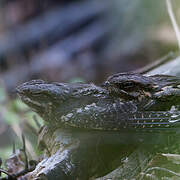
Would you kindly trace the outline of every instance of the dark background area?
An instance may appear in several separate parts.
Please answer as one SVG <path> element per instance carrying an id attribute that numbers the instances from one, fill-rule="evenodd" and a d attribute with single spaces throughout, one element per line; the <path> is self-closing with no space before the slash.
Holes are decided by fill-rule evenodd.
<path id="1" fill-rule="evenodd" d="M 33 79 L 40 78 L 51 81 L 67 82 L 75 78 L 82 79 L 87 82 L 101 83 L 107 76 L 116 72 L 120 72 L 133 70 L 161 57 L 169 52 L 176 49 L 176 39 L 169 19 L 165 2 L 158 2 L 154 0 L 146 2 L 138 0 L 133 1 L 121 0 L 114 0 L 110 1 L 104 0 L 90 0 L 82 1 L 78 0 L 60 1 L 51 0 L 41 1 L 29 0 L 27 1 L 21 0 L 1 1 L 0 9 L 0 68 L 1 78 L 9 92 L 21 83 Z"/>

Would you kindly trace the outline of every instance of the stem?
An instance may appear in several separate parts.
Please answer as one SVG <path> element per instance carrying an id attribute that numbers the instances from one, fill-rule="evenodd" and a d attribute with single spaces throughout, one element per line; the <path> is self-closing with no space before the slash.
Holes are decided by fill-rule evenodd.
<path id="1" fill-rule="evenodd" d="M 180 51 L 180 31 L 178 26 L 177 23 L 175 16 L 173 12 L 172 7 L 171 0 L 166 0 L 166 2 L 168 13 L 170 17 L 174 30 L 177 38 L 179 49 Z"/>

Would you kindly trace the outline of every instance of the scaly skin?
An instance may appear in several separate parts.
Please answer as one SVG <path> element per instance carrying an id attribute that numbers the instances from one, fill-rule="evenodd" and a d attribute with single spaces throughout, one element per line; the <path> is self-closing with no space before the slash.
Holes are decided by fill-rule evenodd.
<path id="1" fill-rule="evenodd" d="M 119 164 L 117 160 L 118 154 L 126 156 L 122 151 L 127 152 L 126 148 L 130 143 L 132 150 L 134 144 L 145 142 L 154 144 L 157 139 L 157 133 L 162 132 L 175 132 L 179 129 L 180 115 L 179 107 L 180 101 L 180 78 L 172 76 L 161 75 L 149 76 L 150 77 L 137 74 L 122 73 L 116 74 L 108 78 L 102 86 L 97 86 L 93 84 L 73 83 L 48 83 L 41 80 L 34 80 L 23 84 L 16 89 L 23 102 L 25 103 L 40 115 L 48 124 L 45 131 L 48 135 L 41 133 L 40 137 L 45 141 L 51 142 L 53 147 L 56 128 L 60 132 L 57 139 L 60 139 L 59 151 L 47 160 L 47 164 L 44 164 L 44 160 L 39 166 L 40 171 L 45 168 L 48 169 L 50 168 L 46 165 L 54 162 L 53 167 L 56 162 L 52 161 L 52 157 L 56 160 L 60 158 L 59 164 L 50 170 L 45 174 L 46 178 L 50 180 L 56 178 L 51 174 L 57 174 L 56 179 L 78 179 L 83 180 L 104 175 L 117 167 Z M 52 146 L 47 143 L 47 147 Z M 148 132 L 148 136 L 144 135 Z M 155 133 L 150 133 L 152 131 Z"/>
<path id="2" fill-rule="evenodd" d="M 109 77 L 102 87 L 93 84 L 71 83 L 47 83 L 41 80 L 34 80 L 23 84 L 17 88 L 18 93 L 23 101 L 35 111 L 46 121 L 59 127 L 70 127 L 94 130 L 113 130 L 120 131 L 123 129 L 139 129 L 137 130 L 146 129 L 154 130 L 156 129 L 173 128 L 178 125 L 180 114 L 178 111 L 180 102 L 180 78 L 172 76 L 162 75 L 149 76 L 149 77 L 136 74 L 121 73 Z"/>

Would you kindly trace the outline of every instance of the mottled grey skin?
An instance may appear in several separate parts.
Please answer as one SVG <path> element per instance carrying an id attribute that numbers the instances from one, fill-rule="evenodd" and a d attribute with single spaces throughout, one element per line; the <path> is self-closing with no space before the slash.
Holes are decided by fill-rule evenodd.
<path id="1" fill-rule="evenodd" d="M 41 80 L 34 80 L 23 84 L 17 88 L 18 93 L 23 101 L 39 114 L 43 119 L 51 124 L 55 124 L 60 127 L 70 127 L 95 130 L 115 130 L 120 131 L 123 129 L 132 128 L 132 129 L 136 128 L 140 129 L 145 128 L 156 129 L 174 126 L 174 121 L 179 119 L 179 112 L 170 111 L 173 105 L 178 111 L 180 102 L 180 78 L 172 76 L 162 75 L 149 76 L 149 77 L 136 74 L 131 74 L 121 73 L 109 77 L 102 87 L 93 84 L 71 83 L 47 83 Z"/>
<path id="2" fill-rule="evenodd" d="M 23 84 L 17 88 L 18 93 L 22 100 L 24 102 L 41 116 L 47 123 L 47 132 L 52 131 L 52 135 L 58 129 L 63 135 L 59 135 L 61 152 L 57 155 L 61 157 L 61 161 L 58 166 L 60 168 L 55 168 L 48 172 L 46 178 L 51 179 L 53 173 L 58 174 L 57 179 L 80 179 L 84 180 L 93 177 L 97 177 L 105 174 L 112 170 L 119 165 L 117 162 L 117 155 L 125 149 L 127 145 L 140 143 L 144 142 L 155 143 L 155 141 L 150 141 L 153 137 L 156 141 L 158 132 L 177 132 L 179 128 L 180 116 L 179 106 L 180 102 L 180 77 L 161 75 L 149 76 L 149 77 L 137 74 L 122 73 L 116 74 L 108 78 L 102 86 L 97 86 L 93 84 L 73 83 L 48 83 L 41 80 L 34 80 Z M 49 142 L 54 142 L 54 135 L 45 138 L 45 134 L 41 134 L 41 138 L 45 141 L 50 138 Z M 66 152 L 66 157 L 62 154 Z M 149 135 L 145 136 L 146 131 Z M 43 164 L 41 168 L 47 165 Z M 152 131 L 155 133 L 150 133 Z"/>

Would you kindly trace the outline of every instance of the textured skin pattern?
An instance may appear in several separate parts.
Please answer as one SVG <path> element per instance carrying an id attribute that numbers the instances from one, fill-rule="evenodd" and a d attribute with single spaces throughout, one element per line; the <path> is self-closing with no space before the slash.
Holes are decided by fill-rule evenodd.
<path id="1" fill-rule="evenodd" d="M 46 121 L 59 127 L 68 127 L 99 130 L 105 130 L 122 131 L 128 129 L 142 131 L 140 130 L 152 131 L 165 130 L 169 131 L 174 130 L 179 127 L 180 117 L 179 105 L 180 103 L 180 78 L 172 76 L 163 75 L 145 76 L 138 74 L 120 73 L 109 77 L 102 86 L 97 86 L 93 84 L 73 83 L 48 83 L 41 80 L 34 80 L 23 84 L 17 88 L 18 93 L 23 101 L 41 116 Z"/>

